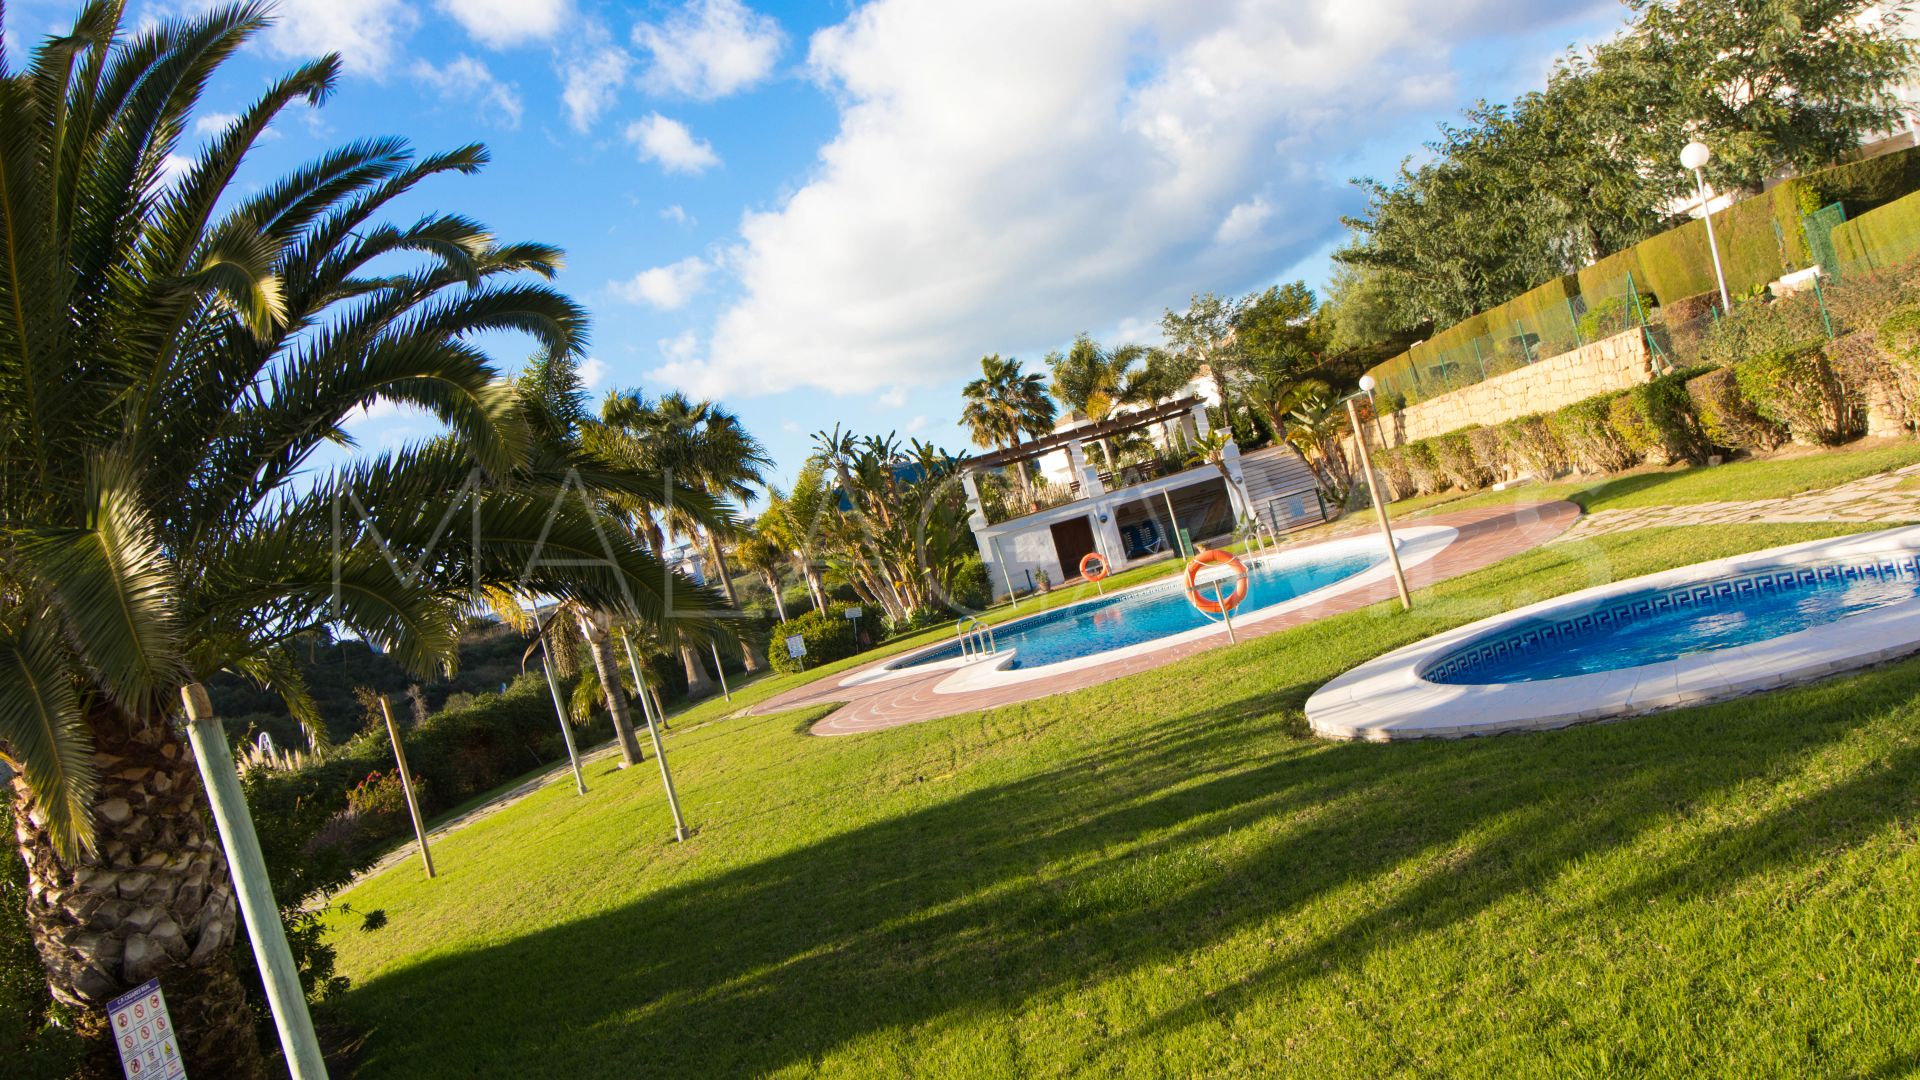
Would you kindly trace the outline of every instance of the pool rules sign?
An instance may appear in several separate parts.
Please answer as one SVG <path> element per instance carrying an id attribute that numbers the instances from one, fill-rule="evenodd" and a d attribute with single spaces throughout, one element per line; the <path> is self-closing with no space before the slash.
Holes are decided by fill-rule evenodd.
<path id="1" fill-rule="evenodd" d="M 130 1080 L 184 1080 L 185 1074 L 175 1035 L 157 979 L 151 981 L 108 1003 L 108 1013 L 125 1075 Z"/>

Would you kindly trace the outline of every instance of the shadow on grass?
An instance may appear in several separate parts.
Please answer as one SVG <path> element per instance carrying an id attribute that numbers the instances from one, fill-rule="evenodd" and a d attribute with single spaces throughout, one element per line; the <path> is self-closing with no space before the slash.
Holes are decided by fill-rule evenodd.
<path id="1" fill-rule="evenodd" d="M 1179 714 L 1114 744 L 1084 747 L 1048 771 L 955 796 L 693 884 L 665 888 L 641 901 L 478 950 L 428 958 L 357 987 L 351 1007 L 376 1026 L 368 1061 L 381 1072 L 507 1075 L 718 1075 L 806 1066 L 880 1031 L 1014 1015 L 1026 1002 L 1181 958 L 1361 885 L 1377 895 L 1239 973 L 1233 988 L 1147 1016 L 1123 1038 L 1148 1041 L 1210 1020 L 1249 996 L 1270 995 L 1547 886 L 1571 867 L 1631 844 L 1693 807 L 1783 775 L 1856 730 L 1860 708 L 1903 700 L 1920 691 L 1920 661 L 1852 680 L 1855 707 L 1786 712 L 1739 703 L 1619 724 L 1520 737 L 1390 746 L 1296 742 L 1274 753 L 1273 715 L 1296 715 L 1313 685 L 1302 682 Z M 1725 891 L 1764 867 L 1810 859 L 1912 810 L 1886 791 L 1920 782 L 1920 762 L 1910 753 L 1882 760 L 1868 778 L 1838 783 L 1779 806 L 1682 866 L 1661 865 L 1598 904 L 1630 909 L 1652 894 Z M 1080 1050 L 1092 1060 L 1107 1049 L 1099 1039 Z"/>

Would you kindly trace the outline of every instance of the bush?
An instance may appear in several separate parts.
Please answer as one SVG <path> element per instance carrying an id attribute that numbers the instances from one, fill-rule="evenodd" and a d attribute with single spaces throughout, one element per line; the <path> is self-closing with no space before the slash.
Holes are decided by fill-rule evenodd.
<path id="1" fill-rule="evenodd" d="M 1704 461 L 1710 449 L 1687 390 L 1687 381 L 1705 372 L 1695 368 L 1673 372 L 1628 390 L 1609 403 L 1609 423 L 1624 448 L 1637 458 L 1652 458 L 1662 463 L 1686 461 Z"/>
<path id="2" fill-rule="evenodd" d="M 1539 479 L 1546 479 L 1567 472 L 1567 452 L 1544 415 L 1532 414 L 1507 421 L 1497 428 L 1508 458 L 1514 467 Z"/>
<path id="3" fill-rule="evenodd" d="M 1409 471 L 1415 491 L 1419 494 L 1430 494 L 1445 490 L 1448 485 L 1448 478 L 1438 463 L 1434 447 L 1430 440 L 1418 440 L 1401 447 L 1403 459 Z"/>
<path id="4" fill-rule="evenodd" d="M 1492 472 L 1475 456 L 1471 433 L 1479 429 L 1477 425 L 1433 437 L 1429 442 L 1432 448 L 1436 466 L 1450 485 L 1466 490 L 1472 490 L 1487 486 L 1493 479 Z"/>
<path id="5" fill-rule="evenodd" d="M 1779 426 L 1759 414 L 1738 387 L 1733 372 L 1725 368 L 1716 368 L 1688 380 L 1686 389 L 1704 435 L 1713 445 L 1732 450 L 1771 450 L 1785 441 L 1786 434 Z"/>
<path id="6" fill-rule="evenodd" d="M 1796 353 L 1817 347 L 1827 339 L 1826 322 L 1822 316 L 1818 298 L 1809 290 L 1776 301 L 1754 300 L 1736 302 L 1731 313 L 1714 324 L 1705 336 L 1701 349 L 1702 362 L 1730 368 L 1748 361 Z"/>
<path id="7" fill-rule="evenodd" d="M 1467 439 L 1475 460 L 1489 475 L 1492 481 L 1501 481 L 1516 464 L 1507 444 L 1503 432 L 1499 426 L 1489 427 L 1476 426 L 1468 431 Z"/>
<path id="8" fill-rule="evenodd" d="M 946 587 L 948 604 L 967 609 L 980 610 L 992 605 L 993 595 L 990 574 L 983 561 L 976 555 L 967 555 L 959 561 L 949 573 Z"/>
<path id="9" fill-rule="evenodd" d="M 1613 472 L 1628 468 L 1644 456 L 1645 448 L 1634 450 L 1612 426 L 1612 410 L 1615 403 L 1626 400 L 1626 393 L 1596 395 L 1558 410 L 1547 418 L 1553 434 L 1564 448 L 1571 465 L 1585 472 Z"/>
<path id="10" fill-rule="evenodd" d="M 916 633 L 931 627 L 948 622 L 950 617 L 947 612 L 938 608 L 922 607 L 911 612 L 903 619 L 884 619 L 882 639 L 892 639 Z"/>
<path id="11" fill-rule="evenodd" d="M 1582 342 L 1591 343 L 1620 334 L 1638 325 L 1640 314 L 1652 310 L 1654 298 L 1649 292 L 1639 296 L 1640 310 L 1634 311 L 1632 297 L 1616 295 L 1606 298 L 1586 311 L 1578 321 L 1578 331 Z"/>
<path id="12" fill-rule="evenodd" d="M 1387 447 L 1373 451 L 1373 460 L 1390 491 L 1389 499 L 1404 499 L 1417 491 L 1404 447 Z"/>
<path id="13" fill-rule="evenodd" d="M 815 667 L 854 655 L 859 651 L 851 624 L 844 614 L 849 605 L 834 602 L 824 611 L 816 609 L 777 625 L 773 628 L 769 653 L 770 666 L 777 672 L 792 672 Z M 788 656 L 786 638 L 799 635 L 805 644 L 805 657 L 798 659 Z"/>
<path id="14" fill-rule="evenodd" d="M 1762 417 L 1786 428 L 1795 439 L 1812 444 L 1834 445 L 1858 434 L 1858 411 L 1849 400 L 1822 350 L 1817 347 L 1793 352 L 1762 356 L 1738 365 L 1734 372 L 1738 388 Z"/>

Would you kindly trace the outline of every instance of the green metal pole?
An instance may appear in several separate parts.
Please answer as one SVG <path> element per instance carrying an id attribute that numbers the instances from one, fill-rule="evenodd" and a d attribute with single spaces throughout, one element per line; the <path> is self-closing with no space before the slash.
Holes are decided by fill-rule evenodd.
<path id="1" fill-rule="evenodd" d="M 277 1031 L 293 1080 L 327 1080 L 328 1075 L 313 1027 L 299 973 L 289 948 L 261 848 L 223 729 L 201 684 L 191 682 L 180 691 L 189 720 L 188 735 L 207 792 L 209 807 L 219 833 L 252 948 L 260 970 Z"/>
<path id="2" fill-rule="evenodd" d="M 1813 278 L 1813 282 L 1816 298 L 1822 317 L 1825 331 L 1829 340 L 1835 340 L 1835 335 L 1829 311 L 1824 299 L 1824 292 L 1820 282 L 1819 272 L 1816 268 Z"/>
<path id="3" fill-rule="evenodd" d="M 543 634 L 541 641 L 543 668 L 555 708 L 564 742 L 568 755 L 578 794 L 583 795 L 587 792 L 564 701 Z"/>
<path id="4" fill-rule="evenodd" d="M 715 664 L 718 677 L 723 689 L 723 696 L 727 703 L 731 701 L 730 689 L 726 679 L 720 653 L 717 647 L 717 641 L 710 641 L 710 645 Z"/>
<path id="5" fill-rule="evenodd" d="M 665 753 L 649 690 L 628 635 L 622 629 L 621 637 L 646 717 L 650 736 L 662 776 L 663 785 L 674 821 L 676 842 L 685 840 L 687 832 Z"/>

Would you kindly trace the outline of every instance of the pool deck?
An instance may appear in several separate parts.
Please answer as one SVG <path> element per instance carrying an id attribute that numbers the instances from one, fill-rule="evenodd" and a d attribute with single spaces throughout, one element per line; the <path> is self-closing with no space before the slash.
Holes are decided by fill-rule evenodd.
<path id="1" fill-rule="evenodd" d="M 1064 671 L 1055 677 L 962 692 L 938 691 L 934 688 L 955 674 L 949 669 L 862 683 L 858 680 L 899 659 L 898 655 L 776 695 L 747 710 L 757 716 L 838 701 L 842 706 L 811 726 L 813 735 L 852 735 L 1052 696 L 1160 667 L 1228 643 L 1218 634 L 1096 666 Z M 1581 512 L 1573 503 L 1556 501 L 1490 507 L 1420 518 L 1418 525 L 1444 525 L 1459 530 L 1458 538 L 1432 558 L 1407 570 L 1409 586 L 1418 589 L 1478 569 L 1551 541 L 1572 526 Z M 1337 594 L 1249 627 L 1238 635 L 1242 639 L 1260 637 L 1333 615 L 1361 609 L 1396 596 L 1391 578 Z M 1370 515 L 1328 539 L 1364 534 L 1374 529 Z"/>

